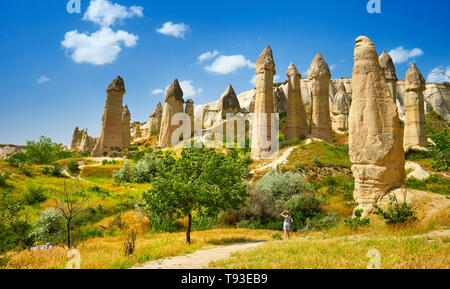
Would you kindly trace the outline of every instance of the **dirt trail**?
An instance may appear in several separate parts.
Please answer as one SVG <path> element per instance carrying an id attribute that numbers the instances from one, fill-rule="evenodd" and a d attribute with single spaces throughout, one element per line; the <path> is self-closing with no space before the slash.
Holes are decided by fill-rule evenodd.
<path id="1" fill-rule="evenodd" d="M 234 252 L 240 252 L 256 248 L 263 244 L 265 241 L 258 241 L 256 242 L 251 242 L 239 243 L 231 245 L 214 247 L 215 248 L 200 249 L 193 253 L 188 255 L 171 257 L 169 258 L 152 261 L 145 264 L 139 265 L 131 269 L 201 269 L 207 267 L 211 262 L 229 258 Z"/>

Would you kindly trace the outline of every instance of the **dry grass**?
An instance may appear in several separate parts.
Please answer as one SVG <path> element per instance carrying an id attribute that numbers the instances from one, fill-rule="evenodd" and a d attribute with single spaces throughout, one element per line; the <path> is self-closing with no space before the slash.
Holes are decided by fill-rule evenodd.
<path id="1" fill-rule="evenodd" d="M 129 257 L 124 257 L 123 248 L 123 241 L 127 238 L 123 235 L 116 237 L 97 238 L 89 240 L 80 244 L 77 249 L 81 252 L 81 268 L 85 269 L 124 268 L 128 268 L 136 264 L 144 263 L 149 261 L 167 257 L 189 254 L 200 248 L 205 247 L 247 241 L 264 240 L 268 240 L 274 232 L 243 229 L 220 229 L 216 230 L 193 232 L 192 237 L 193 241 L 191 245 L 187 245 L 185 241 L 185 233 L 172 233 L 149 235 L 139 235 L 136 242 L 136 250 L 134 255 Z M 47 269 L 64 268 L 66 265 L 66 249 L 59 248 L 55 248 L 47 251 L 36 252 L 24 251 L 14 255 L 8 263 L 7 268 L 16 268 L 25 269 L 29 268 L 38 269 Z"/>

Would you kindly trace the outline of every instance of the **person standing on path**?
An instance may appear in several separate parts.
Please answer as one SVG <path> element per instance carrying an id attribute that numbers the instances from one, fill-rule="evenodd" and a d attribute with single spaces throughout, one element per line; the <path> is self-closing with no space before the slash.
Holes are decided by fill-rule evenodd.
<path id="1" fill-rule="evenodd" d="M 284 219 L 283 228 L 284 232 L 284 235 L 285 239 L 289 239 L 289 235 L 291 230 L 291 225 L 294 221 L 292 217 L 291 216 L 289 211 L 286 210 L 282 212 L 281 215 Z"/>

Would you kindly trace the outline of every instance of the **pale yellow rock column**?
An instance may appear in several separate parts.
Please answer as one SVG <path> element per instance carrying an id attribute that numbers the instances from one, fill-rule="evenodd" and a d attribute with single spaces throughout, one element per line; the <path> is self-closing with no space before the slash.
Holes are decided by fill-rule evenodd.
<path id="1" fill-rule="evenodd" d="M 184 105 L 183 92 L 181 88 L 177 79 L 171 84 L 166 93 L 165 103 L 164 105 L 160 131 L 159 144 L 160 147 L 166 147 L 176 145 L 176 143 L 172 145 L 171 137 L 172 139 L 172 133 L 180 126 L 179 124 L 175 125 L 171 124 L 173 116 L 179 113 L 184 113 Z"/>
<path id="2" fill-rule="evenodd" d="M 306 114 L 304 105 L 302 100 L 301 87 L 301 76 L 293 62 L 291 63 L 287 71 L 287 75 L 289 79 L 288 86 L 288 102 L 286 120 L 285 136 L 285 140 L 290 140 L 296 138 L 301 138 L 307 136 L 308 132 L 306 120 Z"/>
<path id="3" fill-rule="evenodd" d="M 413 63 L 406 73 L 405 86 L 406 84 L 405 105 L 405 118 L 404 141 L 404 148 L 407 149 L 415 147 L 425 146 L 427 143 L 427 138 L 425 128 L 424 94 L 423 93 L 426 89 L 424 78 L 415 64 Z"/>
<path id="4" fill-rule="evenodd" d="M 329 90 L 331 75 L 328 65 L 323 58 L 320 52 L 314 58 L 309 71 L 308 79 L 310 80 L 311 100 L 311 117 L 310 121 L 311 127 L 310 129 L 312 137 L 320 139 L 329 142 L 333 142 L 333 137 L 330 112 Z"/>
<path id="5" fill-rule="evenodd" d="M 341 134 L 348 132 L 348 128 L 349 104 L 349 98 L 344 86 L 342 82 L 341 82 L 336 95 L 335 95 L 332 107 L 332 127 L 334 132 Z"/>
<path id="6" fill-rule="evenodd" d="M 102 131 L 97 143 L 92 153 L 92 157 L 99 157 L 104 156 L 113 151 L 120 151 L 123 146 L 123 137 L 122 139 L 123 131 L 122 123 L 123 103 L 123 96 L 126 92 L 124 82 L 122 78 L 119 75 L 108 87 L 106 91 L 107 92 L 106 101 L 104 112 L 102 119 Z"/>
<path id="7" fill-rule="evenodd" d="M 364 215 L 369 214 L 374 209 L 372 205 L 392 189 L 400 187 L 404 184 L 405 176 L 405 156 L 403 150 L 403 141 L 400 130 L 400 124 L 397 109 L 390 92 L 374 46 L 371 40 L 364 36 L 356 38 L 352 84 L 353 84 L 352 102 L 349 119 L 349 153 L 352 164 L 352 171 L 355 178 L 355 187 L 354 196 L 359 208 L 364 210 Z"/>
<path id="8" fill-rule="evenodd" d="M 194 134 L 194 101 L 191 99 L 186 100 L 185 113 L 189 116 L 191 123 L 191 138 Z"/>
<path id="9" fill-rule="evenodd" d="M 394 101 L 396 104 L 397 98 L 397 83 L 398 79 L 396 75 L 396 71 L 395 66 L 391 57 L 388 53 L 384 50 L 382 54 L 379 58 L 379 62 L 381 67 L 384 72 L 386 80 L 387 85 L 390 91 Z"/>
<path id="10" fill-rule="evenodd" d="M 123 133 L 122 132 L 123 143 L 122 148 L 126 148 L 130 146 L 131 140 L 130 124 L 131 122 L 131 115 L 127 105 L 125 105 L 125 107 L 123 109 L 122 119 Z"/>
<path id="11" fill-rule="evenodd" d="M 159 102 L 155 108 L 155 109 L 151 115 L 150 114 L 149 127 L 149 132 L 150 136 L 155 135 L 159 135 L 161 126 L 162 115 L 163 113 L 163 108 L 161 102 Z"/>
<path id="12" fill-rule="evenodd" d="M 271 142 L 271 114 L 274 113 L 273 98 L 274 89 L 273 84 L 274 75 L 276 74 L 275 65 L 271 48 L 268 45 L 263 51 L 259 57 L 256 64 L 256 92 L 254 110 L 254 120 L 252 132 L 252 142 L 251 157 L 255 160 L 260 160 L 263 151 L 270 151 L 271 148 L 265 145 Z"/>

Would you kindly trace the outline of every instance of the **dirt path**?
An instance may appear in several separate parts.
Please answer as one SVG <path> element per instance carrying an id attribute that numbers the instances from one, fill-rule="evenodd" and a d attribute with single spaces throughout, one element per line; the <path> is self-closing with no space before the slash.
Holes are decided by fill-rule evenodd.
<path id="1" fill-rule="evenodd" d="M 152 261 L 142 265 L 132 268 L 133 269 L 201 269 L 207 267 L 211 262 L 229 258 L 234 252 L 240 252 L 256 248 L 263 244 L 265 241 L 260 241 L 256 242 L 251 242 L 239 243 L 231 245 L 214 247 L 215 248 L 200 249 L 191 254 L 183 256 L 177 256 L 169 258 Z"/>

